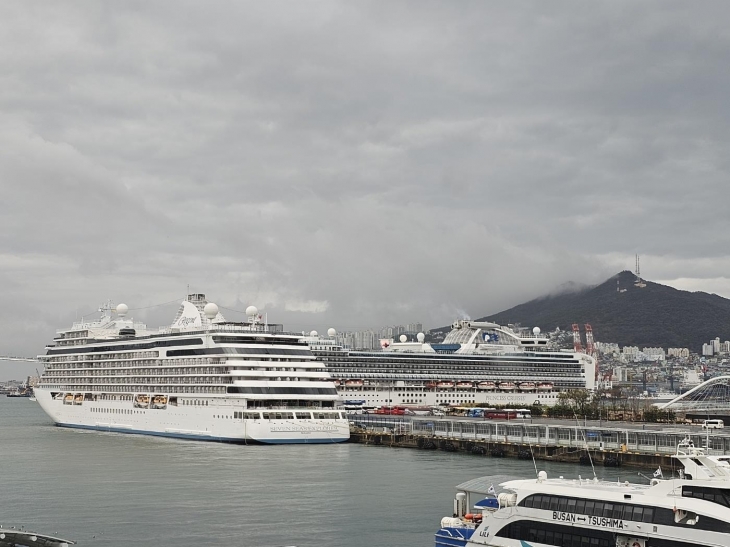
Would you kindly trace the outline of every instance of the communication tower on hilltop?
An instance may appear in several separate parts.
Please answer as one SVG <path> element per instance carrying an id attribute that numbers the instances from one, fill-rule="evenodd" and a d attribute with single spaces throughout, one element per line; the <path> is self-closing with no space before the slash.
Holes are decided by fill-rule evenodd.
<path id="1" fill-rule="evenodd" d="M 636 256 L 636 272 L 635 270 L 636 280 L 634 284 L 637 288 L 642 288 L 646 287 L 646 283 L 641 279 L 640 274 L 640 261 L 638 253 Z"/>

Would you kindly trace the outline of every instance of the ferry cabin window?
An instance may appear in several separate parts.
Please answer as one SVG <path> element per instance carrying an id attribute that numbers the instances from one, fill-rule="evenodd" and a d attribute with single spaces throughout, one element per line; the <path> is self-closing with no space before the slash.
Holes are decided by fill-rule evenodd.
<path id="1" fill-rule="evenodd" d="M 562 547 L 613 547 L 617 544 L 611 532 L 597 529 L 574 528 L 569 526 L 523 520 L 509 524 L 497 532 L 496 536 Z M 662 539 L 658 541 L 650 540 L 646 542 L 647 547 L 696 547 L 693 543 Z"/>
<path id="2" fill-rule="evenodd" d="M 561 547 L 614 547 L 616 543 L 612 532 L 598 529 L 574 528 L 568 525 L 561 525 L 523 520 L 509 524 L 498 531 L 496 536 L 551 545 Z"/>
<path id="3" fill-rule="evenodd" d="M 551 495 L 531 495 L 522 500 L 519 505 L 525 507 L 583 515 L 618 519 L 639 522 L 653 522 L 654 508 L 628 504 L 613 503 Z"/>
<path id="4" fill-rule="evenodd" d="M 682 496 L 709 501 L 726 507 L 730 507 L 730 489 L 711 488 L 692 485 L 694 486 L 682 486 Z"/>
<path id="5" fill-rule="evenodd" d="M 698 530 L 705 530 L 724 533 L 730 533 L 730 524 L 721 520 L 704 515 L 694 525 L 690 525 L 685 522 L 676 523 L 672 510 L 663 508 L 655 508 L 625 503 L 607 503 L 575 498 L 576 502 L 575 514 L 611 518 L 627 521 L 651 523 L 668 526 L 685 527 L 691 527 Z M 562 496 L 542 495 L 531 495 L 520 501 L 518 505 L 538 509 L 556 511 L 552 508 L 554 499 Z M 700 492 L 703 497 L 698 499 L 704 499 L 704 492 Z M 728 493 L 723 489 L 722 494 Z M 591 513 L 587 510 L 591 507 Z"/>

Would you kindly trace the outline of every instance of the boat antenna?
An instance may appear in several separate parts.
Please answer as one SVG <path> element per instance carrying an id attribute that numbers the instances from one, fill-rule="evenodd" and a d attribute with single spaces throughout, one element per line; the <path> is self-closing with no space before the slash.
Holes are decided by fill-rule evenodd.
<path id="1" fill-rule="evenodd" d="M 595 469 L 587 442 L 587 440 L 584 429 L 580 429 L 581 433 L 582 433 L 585 447 L 593 473 L 594 479 L 597 479 Z M 574 411 L 574 416 L 576 420 L 576 424 L 577 429 L 581 427 L 576 413 Z"/>
<path id="2" fill-rule="evenodd" d="M 529 441 L 530 437 L 528 434 L 528 444 L 530 451 L 532 460 L 536 475 L 536 478 L 539 479 L 539 473 L 537 469 L 536 462 L 533 449 L 532 444 L 530 440 Z M 524 412 L 522 415 L 523 426 L 525 427 L 525 431 L 527 427 L 527 425 L 526 419 L 524 414 Z"/>

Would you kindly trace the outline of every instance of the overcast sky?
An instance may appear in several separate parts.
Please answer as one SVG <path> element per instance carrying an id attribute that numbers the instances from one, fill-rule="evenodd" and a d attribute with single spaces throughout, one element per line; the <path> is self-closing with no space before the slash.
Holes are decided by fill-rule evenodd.
<path id="1" fill-rule="evenodd" d="M 241 2 L 20 2 L 0 3 L 0 274 L 4 304 L 0 310 L 0 355 L 38 355 L 57 330 L 109 300 L 127 303 L 135 318 L 154 326 L 171 323 L 178 304 L 139 309 L 184 298 L 187 286 L 223 307 L 240 310 L 253 303 L 290 330 L 351 330 L 414 322 L 437 328 L 463 315 L 475 317 L 494 313 L 545 293 L 566 282 L 597 283 L 633 265 L 640 252 L 642 273 L 649 280 L 730 297 L 729 145 L 730 129 L 730 4 L 723 2 Z M 243 315 L 223 309 L 229 320 Z"/>

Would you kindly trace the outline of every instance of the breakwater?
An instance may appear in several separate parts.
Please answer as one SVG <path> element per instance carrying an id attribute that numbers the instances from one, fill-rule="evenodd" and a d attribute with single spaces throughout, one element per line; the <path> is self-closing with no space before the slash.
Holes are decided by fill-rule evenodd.
<path id="1" fill-rule="evenodd" d="M 561 462 L 591 464 L 610 467 L 625 466 L 648 467 L 660 466 L 668 470 L 674 466 L 672 456 L 681 440 L 688 438 L 697 446 L 708 447 L 708 453 L 714 455 L 730 455 L 730 435 L 715 431 L 704 431 L 696 427 L 666 425 L 649 428 L 644 424 L 632 424 L 619 427 L 584 423 L 571 424 L 543 420 L 539 423 L 514 421 L 500 422 L 477 420 L 438 419 L 414 417 L 384 417 L 369 415 L 351 415 L 351 441 L 370 445 L 469 453 L 477 456 L 543 460 Z"/>

